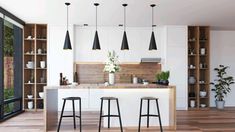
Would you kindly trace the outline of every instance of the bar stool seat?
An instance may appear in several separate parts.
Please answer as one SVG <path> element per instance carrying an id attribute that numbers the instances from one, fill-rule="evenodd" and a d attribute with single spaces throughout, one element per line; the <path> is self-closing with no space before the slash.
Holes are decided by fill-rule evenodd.
<path id="1" fill-rule="evenodd" d="M 106 100 L 115 100 L 119 98 L 114 97 L 101 97 L 101 99 Z"/>
<path id="2" fill-rule="evenodd" d="M 102 131 L 101 130 L 101 120 L 103 117 L 107 117 L 108 119 L 108 128 L 110 128 L 110 117 L 119 117 L 119 120 L 121 132 L 123 132 L 122 123 L 121 118 L 119 105 L 118 98 L 114 97 L 102 97 L 100 98 L 101 100 L 101 104 L 100 115 L 99 126 L 99 130 L 98 132 Z M 110 101 L 112 100 L 116 101 L 117 105 L 118 113 L 118 115 L 111 115 L 110 112 Z M 106 100 L 108 101 L 108 113 L 107 115 L 103 115 L 102 113 L 103 109 L 103 101 Z"/>
<path id="3" fill-rule="evenodd" d="M 161 132 L 163 132 L 163 130 L 162 126 L 160 113 L 158 101 L 158 98 L 154 97 L 142 97 L 141 100 L 140 104 L 140 108 L 139 123 L 138 132 L 140 132 L 141 122 L 141 118 L 143 117 L 147 117 L 147 129 L 149 126 L 149 117 L 158 117 L 159 121 L 160 127 Z M 150 106 L 150 102 L 151 100 L 156 101 L 156 105 L 158 114 L 150 114 L 150 109 L 149 111 Z M 147 114 L 142 114 L 142 105 L 143 101 L 147 100 L 145 101 L 147 101 Z"/>
<path id="4" fill-rule="evenodd" d="M 63 104 L 60 118 L 57 130 L 57 132 L 61 131 L 60 130 L 61 122 L 63 117 L 73 117 L 74 127 L 75 130 L 76 128 L 76 121 L 75 119 L 76 117 L 79 118 L 80 124 L 79 123 L 80 127 L 80 132 L 82 131 L 82 127 L 81 116 L 81 98 L 79 97 L 65 97 L 67 98 L 63 98 Z M 73 113 L 73 115 L 63 115 L 65 106 L 67 100 L 68 100 L 72 101 Z M 74 103 L 77 99 L 79 102 L 79 115 L 75 115 L 75 105 Z"/>
<path id="5" fill-rule="evenodd" d="M 159 98 L 154 97 L 143 97 L 140 99 L 147 100 L 155 100 Z"/>
<path id="6" fill-rule="evenodd" d="M 78 97 L 65 97 L 67 98 L 63 98 L 63 100 L 80 100 L 82 98 Z"/>

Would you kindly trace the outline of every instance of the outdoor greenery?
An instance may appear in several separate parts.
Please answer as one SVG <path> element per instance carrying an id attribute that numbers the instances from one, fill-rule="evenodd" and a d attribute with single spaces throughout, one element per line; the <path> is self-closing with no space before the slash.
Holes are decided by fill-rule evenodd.
<path id="1" fill-rule="evenodd" d="M 231 76 L 227 75 L 227 71 L 226 71 L 229 67 L 227 66 L 221 65 L 220 64 L 218 68 L 214 68 L 214 71 L 218 72 L 217 73 L 217 78 L 214 80 L 215 81 L 210 83 L 215 87 L 211 90 L 216 92 L 215 97 L 217 101 L 222 101 L 224 100 L 224 96 L 226 96 L 229 92 L 230 94 L 231 90 L 230 85 L 234 83 L 234 78 Z"/>
<path id="2" fill-rule="evenodd" d="M 7 88 L 9 89 L 4 89 L 4 100 L 6 100 L 14 97 L 14 89 L 12 88 Z M 12 112 L 14 105 L 15 104 L 11 103 L 4 106 L 4 113 L 7 113 Z"/>
<path id="3" fill-rule="evenodd" d="M 13 42 L 13 29 L 7 26 L 4 26 L 4 56 L 13 56 L 14 51 Z"/>

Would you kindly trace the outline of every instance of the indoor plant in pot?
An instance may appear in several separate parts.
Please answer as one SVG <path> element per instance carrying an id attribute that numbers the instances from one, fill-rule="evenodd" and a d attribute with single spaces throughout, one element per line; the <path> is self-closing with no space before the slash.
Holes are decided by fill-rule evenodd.
<path id="1" fill-rule="evenodd" d="M 115 73 L 119 71 L 120 71 L 119 60 L 118 62 L 118 57 L 115 52 L 115 51 L 110 52 L 109 50 L 108 55 L 108 59 L 105 64 L 104 71 L 109 73 L 109 84 L 113 85 L 115 82 Z"/>
<path id="2" fill-rule="evenodd" d="M 168 85 L 169 84 L 169 80 L 168 80 L 170 76 L 170 72 L 168 71 L 163 71 L 160 73 L 156 74 L 156 77 L 155 75 L 157 82 L 157 84 Z"/>
<path id="3" fill-rule="evenodd" d="M 224 103 L 225 105 L 224 97 L 229 93 L 230 93 L 231 90 L 230 85 L 234 83 L 234 78 L 231 76 L 227 75 L 227 74 L 226 70 L 230 67 L 222 65 L 221 66 L 220 64 L 218 68 L 214 68 L 214 71 L 218 72 L 217 73 L 216 77 L 218 77 L 214 80 L 215 81 L 210 83 L 215 87 L 211 90 L 215 92 L 215 99 L 216 99 L 215 101 L 217 109 L 224 109 Z"/>

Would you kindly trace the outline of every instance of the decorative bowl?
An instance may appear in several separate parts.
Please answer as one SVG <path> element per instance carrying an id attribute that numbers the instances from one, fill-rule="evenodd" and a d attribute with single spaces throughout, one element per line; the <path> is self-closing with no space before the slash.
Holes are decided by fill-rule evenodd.
<path id="1" fill-rule="evenodd" d="M 201 107 L 204 108 L 206 107 L 206 104 L 200 104 Z"/>
<path id="2" fill-rule="evenodd" d="M 28 99 L 32 99 L 33 97 L 33 95 L 27 95 Z"/>
<path id="3" fill-rule="evenodd" d="M 206 91 L 200 91 L 200 97 L 206 97 L 207 93 Z"/>

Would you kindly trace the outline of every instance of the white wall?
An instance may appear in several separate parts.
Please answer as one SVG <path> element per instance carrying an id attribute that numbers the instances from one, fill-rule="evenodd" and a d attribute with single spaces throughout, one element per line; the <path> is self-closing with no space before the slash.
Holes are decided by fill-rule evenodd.
<path id="1" fill-rule="evenodd" d="M 73 80 L 73 50 L 63 50 L 64 40 L 65 40 L 66 26 L 62 25 L 53 25 L 49 24 L 48 27 L 48 54 L 47 58 L 48 62 L 47 66 L 48 68 L 48 75 L 47 73 L 48 79 L 48 84 L 49 86 L 54 85 L 59 85 L 59 74 L 61 73 L 68 78 L 70 82 Z M 70 36 L 72 47 L 74 46 L 74 30 L 73 26 L 70 26 L 69 29 Z"/>
<path id="2" fill-rule="evenodd" d="M 145 57 L 152 57 L 150 58 L 158 57 L 162 57 L 164 52 L 163 48 L 163 44 L 161 41 L 163 40 L 162 33 L 164 26 L 160 27 L 159 27 L 155 30 L 155 34 L 157 45 L 159 50 L 155 51 L 150 51 L 148 50 L 149 46 L 151 33 L 151 28 L 135 27 L 127 28 L 127 35 L 129 46 L 130 51 L 124 51 L 120 50 L 121 46 L 122 39 L 123 33 L 123 28 L 121 27 L 99 27 L 98 30 L 99 37 L 101 48 L 101 50 L 92 50 L 92 47 L 94 39 L 95 28 L 93 27 L 82 27 L 76 26 L 75 31 L 75 40 L 76 46 L 75 53 L 75 61 L 78 62 L 105 62 L 107 55 L 108 51 L 110 51 L 115 50 L 119 57 L 120 62 L 140 62 L 140 59 Z"/>
<path id="3" fill-rule="evenodd" d="M 176 100 L 177 110 L 186 110 L 187 108 L 187 26 L 167 26 L 166 29 L 166 33 L 165 52 L 165 60 L 163 64 L 163 70 L 170 70 L 170 77 L 169 81 L 171 85 L 176 85 Z"/>
<path id="4" fill-rule="evenodd" d="M 210 72 L 211 80 L 212 82 L 215 78 L 216 73 L 212 70 L 216 67 L 221 64 L 225 65 L 230 66 L 230 69 L 228 70 L 228 74 L 233 75 L 231 76 L 235 77 L 235 63 L 234 59 L 235 53 L 235 31 L 218 31 L 212 30 L 211 33 L 211 48 L 210 52 L 211 52 L 210 58 L 211 62 L 211 66 L 210 67 L 211 71 Z M 225 98 L 226 102 L 225 105 L 228 106 L 235 106 L 234 98 L 235 96 L 235 85 L 232 85 L 231 90 L 232 88 L 231 94 L 230 94 Z M 215 93 L 211 92 L 211 96 L 210 101 L 211 106 L 215 106 L 214 100 L 214 94 Z"/>
<path id="5" fill-rule="evenodd" d="M 75 54 L 75 61 L 80 62 L 104 62 L 106 59 L 108 50 L 115 50 L 119 56 L 119 60 L 122 62 L 140 62 L 140 59 L 146 57 L 154 58 L 155 57 L 162 57 L 162 66 L 163 70 L 170 70 L 170 84 L 176 85 L 177 89 L 176 91 L 177 95 L 177 109 L 183 110 L 187 109 L 187 26 L 160 26 L 155 29 L 155 35 L 157 43 L 158 49 L 157 51 L 150 51 L 148 50 L 151 32 L 151 28 L 136 27 L 128 28 L 127 31 L 130 51 L 122 51 L 120 50 L 123 32 L 123 29 L 119 27 L 99 27 L 99 36 L 101 47 L 101 51 L 93 51 L 92 48 L 94 36 L 95 31 L 93 27 L 80 27 L 76 26 L 75 31 L 75 47 L 76 45 Z"/>

